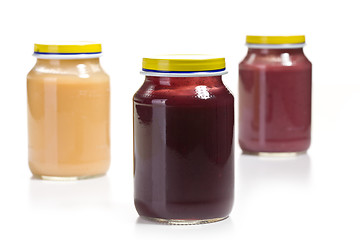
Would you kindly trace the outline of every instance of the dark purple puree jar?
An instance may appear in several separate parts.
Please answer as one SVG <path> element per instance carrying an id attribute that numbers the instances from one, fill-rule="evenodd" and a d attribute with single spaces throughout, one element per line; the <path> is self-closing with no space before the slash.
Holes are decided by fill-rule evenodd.
<path id="1" fill-rule="evenodd" d="M 225 72 L 225 58 L 213 58 L 206 55 L 168 55 L 157 58 L 143 58 L 143 72 L 146 80 L 134 96 L 134 167 L 135 189 L 135 206 L 140 216 L 156 221 L 172 224 L 196 224 L 214 222 L 227 218 L 232 208 L 234 191 L 234 147 L 233 143 L 234 117 L 234 99 L 232 95 L 222 82 L 222 76 Z"/>

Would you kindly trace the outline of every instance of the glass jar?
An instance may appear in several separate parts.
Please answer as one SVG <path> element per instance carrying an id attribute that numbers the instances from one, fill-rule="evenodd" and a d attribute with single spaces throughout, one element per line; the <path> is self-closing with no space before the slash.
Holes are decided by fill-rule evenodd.
<path id="1" fill-rule="evenodd" d="M 198 224 L 218 221 L 227 217 L 231 210 L 233 202 L 234 186 L 233 138 L 234 116 L 234 98 L 227 88 L 223 84 L 221 75 L 225 74 L 225 58 L 214 58 L 204 55 L 168 55 L 157 58 L 143 58 L 143 72 L 146 80 L 134 96 L 134 168 L 135 190 L 135 205 L 139 215 L 153 220 L 171 224 Z"/>
<path id="2" fill-rule="evenodd" d="M 248 53 L 244 60 L 239 64 L 239 140 L 240 146 L 244 152 L 262 154 L 294 154 L 306 151 L 310 147 L 311 129 L 311 83 L 312 67 L 311 63 L 304 54 L 303 49 L 305 42 L 305 36 L 247 36 Z"/>
<path id="3" fill-rule="evenodd" d="M 110 99 L 110 93 L 109 78 L 100 65 L 99 60 L 101 53 L 101 44 L 87 42 L 78 42 L 74 43 L 46 44 L 35 44 L 34 56 L 38 59 L 35 65 L 27 77 L 28 111 L 29 166 L 34 176 L 45 179 L 60 180 L 86 178 L 105 174 L 109 167 L 110 161 L 109 107 Z"/>

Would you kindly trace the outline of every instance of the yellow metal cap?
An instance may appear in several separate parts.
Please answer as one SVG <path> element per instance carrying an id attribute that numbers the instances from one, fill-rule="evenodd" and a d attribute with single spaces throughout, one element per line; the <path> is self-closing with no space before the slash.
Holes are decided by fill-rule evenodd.
<path id="1" fill-rule="evenodd" d="M 212 55 L 205 55 L 197 54 L 193 55 L 187 54 L 178 54 L 173 55 L 163 55 L 155 57 L 149 58 L 143 58 L 142 66 L 142 70 L 145 72 L 171 73 L 185 73 L 208 72 L 218 72 L 225 71 L 225 58 L 210 56 Z"/>
<path id="2" fill-rule="evenodd" d="M 78 42 L 70 42 L 48 43 L 50 44 L 44 43 L 35 43 L 34 46 L 34 54 L 97 54 L 101 53 L 101 44 L 92 42 L 80 41 Z"/>
<path id="3" fill-rule="evenodd" d="M 255 36 L 250 35 L 246 36 L 246 43 L 249 44 L 301 44 L 305 43 L 305 37 L 304 35 L 288 36 Z"/>

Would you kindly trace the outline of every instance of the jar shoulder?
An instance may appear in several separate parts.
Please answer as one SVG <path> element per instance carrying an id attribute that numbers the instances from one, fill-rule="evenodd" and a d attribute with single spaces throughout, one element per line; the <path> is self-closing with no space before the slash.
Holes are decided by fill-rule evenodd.
<path id="1" fill-rule="evenodd" d="M 27 81 L 57 81 L 82 80 L 87 81 L 85 80 L 94 81 L 109 82 L 110 78 L 108 74 L 104 71 L 100 65 L 97 66 L 93 65 L 82 64 L 69 67 L 56 66 L 42 65 L 36 64 L 30 71 L 27 75 Z"/>
<path id="2" fill-rule="evenodd" d="M 145 82 L 140 88 L 134 95 L 133 100 L 138 103 L 149 104 L 153 104 L 157 102 L 161 103 L 162 102 L 167 104 L 165 105 L 192 104 L 210 104 L 216 102 L 234 102 L 234 98 L 232 94 L 224 84 L 220 84 L 215 86 L 198 85 L 184 86 L 180 87 L 162 86 L 156 85 Z"/>
<path id="3" fill-rule="evenodd" d="M 312 68 L 312 64 L 307 57 L 303 54 L 295 54 L 284 53 L 280 54 L 265 55 L 251 54 L 247 54 L 245 58 L 239 63 L 239 70 L 246 69 L 258 69 L 279 68 L 284 68 L 284 67 L 288 68 L 307 69 Z"/>

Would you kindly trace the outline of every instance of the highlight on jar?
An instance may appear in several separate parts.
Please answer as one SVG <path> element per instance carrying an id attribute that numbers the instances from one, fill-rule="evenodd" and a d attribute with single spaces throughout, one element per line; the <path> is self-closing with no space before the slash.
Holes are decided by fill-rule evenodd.
<path id="1" fill-rule="evenodd" d="M 100 65 L 99 57 L 102 55 L 101 44 L 90 42 L 63 42 L 55 43 L 34 44 L 34 55 L 37 59 L 36 64 L 27 76 L 28 130 L 28 150 L 29 166 L 34 177 L 51 180 L 74 180 L 104 175 L 108 170 L 110 163 L 110 144 L 109 121 L 110 89 L 109 78 Z"/>
<path id="2" fill-rule="evenodd" d="M 300 154 L 306 152 L 310 145 L 311 135 L 311 105 L 312 65 L 305 55 L 303 49 L 305 42 L 305 36 L 300 35 L 298 36 L 246 36 L 246 42 L 248 49 L 247 54 L 239 65 L 239 143 L 242 150 L 246 153 L 259 155 L 286 156 Z"/>
<path id="3" fill-rule="evenodd" d="M 180 225 L 210 223 L 222 220 L 228 217 L 233 205 L 234 189 L 234 98 L 222 82 L 222 75 L 226 73 L 225 59 L 206 55 L 165 55 L 151 58 L 144 58 L 142 64 L 142 74 L 146 76 L 143 84 L 133 97 L 134 155 L 134 188 L 135 206 L 139 215 L 145 219 L 163 223 Z"/>

